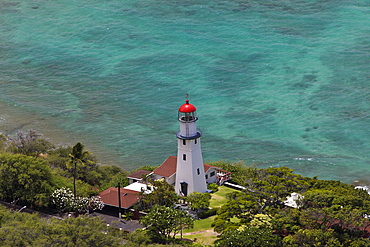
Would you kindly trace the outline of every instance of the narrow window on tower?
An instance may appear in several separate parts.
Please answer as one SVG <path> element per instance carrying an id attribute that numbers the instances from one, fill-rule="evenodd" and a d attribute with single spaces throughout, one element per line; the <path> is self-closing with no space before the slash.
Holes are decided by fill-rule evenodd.
<path id="1" fill-rule="evenodd" d="M 200 170 L 201 169 L 197 168 L 197 174 L 200 175 Z"/>
<path id="2" fill-rule="evenodd" d="M 183 160 L 186 161 L 186 154 L 183 154 Z"/>
<path id="3" fill-rule="evenodd" d="M 188 192 L 188 183 L 184 182 L 182 182 L 180 183 L 181 189 L 181 194 L 183 194 L 183 196 L 187 196 Z"/>
<path id="4" fill-rule="evenodd" d="M 186 145 L 186 141 L 187 140 L 183 139 L 183 145 Z"/>
<path id="5" fill-rule="evenodd" d="M 197 144 L 197 139 L 195 139 L 195 144 Z"/>

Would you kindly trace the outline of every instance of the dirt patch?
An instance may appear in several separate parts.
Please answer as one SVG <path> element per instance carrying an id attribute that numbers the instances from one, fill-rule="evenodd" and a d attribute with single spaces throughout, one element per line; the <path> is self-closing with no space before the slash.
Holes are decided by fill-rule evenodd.
<path id="1" fill-rule="evenodd" d="M 225 198 L 214 194 L 213 194 L 211 199 L 214 200 L 224 199 Z"/>
<path id="2" fill-rule="evenodd" d="M 187 235 L 201 234 L 204 233 L 208 233 L 208 235 L 218 236 L 217 235 L 219 234 L 215 232 L 211 229 L 210 230 L 198 231 L 186 233 L 181 234 L 184 236 Z M 178 233 L 177 235 L 179 235 Z"/>

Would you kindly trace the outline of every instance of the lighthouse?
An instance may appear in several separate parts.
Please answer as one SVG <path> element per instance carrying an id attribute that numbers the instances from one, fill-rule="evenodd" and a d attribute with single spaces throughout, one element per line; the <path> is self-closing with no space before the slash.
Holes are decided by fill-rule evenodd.
<path id="1" fill-rule="evenodd" d="M 187 98 L 186 101 L 178 110 L 178 120 L 180 123 L 180 130 L 176 135 L 178 142 L 177 167 L 176 171 L 175 192 L 181 195 L 186 196 L 193 192 L 205 192 L 207 189 L 202 155 L 200 142 L 201 132 L 196 129 L 196 122 L 198 119 L 196 115 L 196 108 L 194 105 L 190 104 Z"/>

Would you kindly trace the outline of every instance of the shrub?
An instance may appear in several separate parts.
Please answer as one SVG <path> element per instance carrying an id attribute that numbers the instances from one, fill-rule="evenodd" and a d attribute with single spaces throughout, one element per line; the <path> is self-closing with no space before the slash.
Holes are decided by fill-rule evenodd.
<path id="1" fill-rule="evenodd" d="M 210 190 L 214 191 L 212 192 L 217 192 L 218 190 L 218 185 L 214 183 L 210 183 L 212 184 L 208 184 L 207 188 Z"/>
<path id="2" fill-rule="evenodd" d="M 202 211 L 198 213 L 198 217 L 202 219 L 207 218 L 211 216 L 216 215 L 217 211 L 217 209 L 215 208 L 211 209 L 210 209 Z"/>

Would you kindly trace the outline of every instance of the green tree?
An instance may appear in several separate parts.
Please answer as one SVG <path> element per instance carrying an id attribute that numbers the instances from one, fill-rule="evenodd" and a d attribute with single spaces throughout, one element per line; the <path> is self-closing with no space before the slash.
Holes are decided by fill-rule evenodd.
<path id="1" fill-rule="evenodd" d="M 150 237 L 145 230 L 138 229 L 128 234 L 127 238 L 133 245 L 131 246 L 140 246 L 142 245 L 147 246 L 151 241 Z"/>
<path id="2" fill-rule="evenodd" d="M 236 243 L 245 241 L 245 245 L 240 246 L 247 246 L 248 240 L 240 233 L 245 231 L 241 226 L 246 226 L 251 229 L 256 228 L 270 229 L 281 236 L 285 236 L 284 246 L 351 246 L 355 246 L 364 242 L 361 236 L 365 236 L 366 230 L 370 224 L 370 220 L 364 217 L 370 210 L 370 196 L 366 191 L 355 189 L 353 185 L 344 184 L 338 181 L 326 181 L 304 177 L 293 173 L 293 170 L 285 167 L 249 170 L 252 172 L 241 173 L 242 167 L 228 164 L 229 168 L 222 167 L 226 170 L 236 169 L 238 178 L 247 189 L 243 191 L 228 194 L 228 201 L 218 210 L 216 218 L 212 225 L 215 231 L 222 233 L 218 246 L 226 246 L 228 239 Z M 300 201 L 300 209 L 286 207 L 283 202 L 288 195 L 294 192 L 300 193 L 304 197 Z M 254 246 L 263 246 L 262 243 Z"/>
<path id="3" fill-rule="evenodd" d="M 151 179 L 149 187 L 153 190 L 146 191 L 142 191 L 140 194 L 140 199 L 138 205 L 141 211 L 142 210 L 146 210 L 150 209 L 155 205 L 157 205 L 171 207 L 179 200 L 179 196 L 175 193 L 174 187 L 163 180 L 158 180 L 154 181 L 152 180 Z"/>
<path id="4" fill-rule="evenodd" d="M 9 137 L 4 134 L 0 133 L 0 151 L 5 151 L 9 144 L 10 139 L 9 138 Z"/>
<path id="5" fill-rule="evenodd" d="M 261 208 L 260 212 L 271 210 L 275 209 L 280 210 L 281 206 L 283 206 L 283 200 L 289 195 L 294 192 L 303 192 L 307 190 L 309 186 L 308 179 L 300 175 L 294 174 L 292 169 L 285 167 L 273 168 L 275 167 L 270 167 L 266 169 L 261 169 L 257 171 L 258 176 L 250 179 L 248 177 L 246 180 L 248 187 L 247 193 L 259 194 L 258 197 L 262 198 L 261 204 Z"/>
<path id="6" fill-rule="evenodd" d="M 159 165 L 155 166 L 145 165 L 141 166 L 139 168 L 135 169 L 135 171 L 139 170 L 154 171 L 157 167 L 158 169 Z"/>
<path id="7" fill-rule="evenodd" d="M 334 205 L 344 206 L 348 206 L 352 208 L 362 208 L 366 211 L 370 210 L 369 205 L 370 195 L 364 190 L 359 189 L 355 189 L 353 186 L 340 183 L 339 184 L 335 180 L 334 183 L 339 185 L 335 186 L 328 184 L 327 188 L 316 188 L 322 183 L 326 184 L 326 182 L 316 182 L 313 187 L 312 187 L 304 193 L 304 198 L 302 201 L 304 208 L 312 207 L 316 207 L 320 208 L 325 207 L 330 207 Z"/>
<path id="8" fill-rule="evenodd" d="M 102 190 L 114 186 L 119 182 L 124 185 L 128 185 L 127 172 L 118 167 L 119 166 L 107 165 L 101 166 L 97 164 L 97 161 L 95 157 L 87 152 L 86 151 L 83 164 L 76 162 L 76 173 L 74 169 L 75 167 L 71 156 L 73 149 L 72 147 L 60 147 L 51 151 L 47 156 L 43 157 L 53 169 L 54 173 L 66 178 L 67 178 L 68 183 L 59 183 L 59 187 L 71 187 L 73 190 L 73 182 L 76 186 L 77 195 L 90 196 L 97 195 Z M 63 179 L 59 177 L 59 182 L 63 182 Z M 74 174 L 76 174 L 76 178 L 74 182 Z M 71 178 L 70 185 L 68 178 Z"/>
<path id="9" fill-rule="evenodd" d="M 107 246 L 118 247 L 123 245 L 121 240 L 113 236 L 109 230 L 108 232 L 106 224 L 100 217 L 86 217 L 68 218 L 63 220 L 55 219 L 45 219 L 41 218 L 36 214 L 21 213 L 17 212 L 12 212 L 0 206 L 0 238 L 1 246 L 28 246 L 32 247 L 41 246 L 66 247 L 73 247 L 77 246 L 82 247 L 94 247 Z"/>
<path id="10" fill-rule="evenodd" d="M 274 215 L 280 211 L 284 206 L 283 202 L 287 196 L 293 192 L 304 192 L 309 186 L 309 179 L 293 173 L 293 170 L 285 167 L 261 169 L 256 169 L 252 167 L 247 169 L 240 164 L 233 165 L 229 164 L 222 169 L 236 169 L 239 179 L 246 188 L 244 191 L 231 193 L 228 196 L 229 201 L 221 207 L 213 225 L 218 232 L 225 230 L 230 224 L 228 222 L 235 217 L 239 219 L 241 224 L 245 224 L 252 220 L 253 215 L 260 214 Z"/>
<path id="11" fill-rule="evenodd" d="M 192 228 L 193 226 L 194 219 L 189 215 L 186 212 L 168 207 L 162 206 L 154 206 L 147 215 L 141 218 L 140 222 L 143 226 L 148 227 L 148 230 L 157 234 L 167 240 L 172 234 L 172 238 L 184 228 Z"/>
<path id="12" fill-rule="evenodd" d="M 26 202 L 40 206 L 47 205 L 53 186 L 53 179 L 50 167 L 48 165 L 45 161 L 41 159 L 19 154 L 0 154 L 0 197 L 5 200 L 12 201 L 17 199 Z"/>
<path id="13" fill-rule="evenodd" d="M 215 227 L 215 232 L 221 232 L 226 229 L 230 224 L 230 220 L 235 217 L 240 219 L 240 223 L 248 223 L 253 217 L 253 215 L 261 213 L 261 209 L 265 203 L 263 197 L 256 193 L 244 192 L 235 192 L 231 193 L 227 196 L 229 200 L 218 210 L 217 215 L 213 224 L 211 225 Z M 238 224 L 237 222 L 233 224 Z"/>
<path id="14" fill-rule="evenodd" d="M 40 220 L 40 218 L 35 214 L 20 213 L 16 212 L 12 213 L 5 209 L 0 209 L 3 216 L 1 223 L 0 232 L 0 238 L 1 246 L 41 246 L 34 243 L 44 234 L 47 228 L 47 225 L 45 221 Z"/>
<path id="15" fill-rule="evenodd" d="M 215 246 L 218 247 L 257 247 L 255 246 L 262 247 L 268 247 L 281 246 L 281 241 L 279 236 L 273 234 L 272 230 L 267 228 L 242 227 L 238 228 L 230 228 L 222 233 L 219 237 L 219 239 L 215 241 Z"/>
<path id="16" fill-rule="evenodd" d="M 349 206 L 342 206 L 334 205 L 330 207 L 318 208 L 313 207 L 302 209 L 285 209 L 275 216 L 272 221 L 275 230 L 279 233 L 286 236 L 288 234 L 293 236 L 297 235 L 296 237 L 286 238 L 291 242 L 298 245 L 300 244 L 296 242 L 304 238 L 309 238 L 307 235 L 311 236 L 315 233 L 320 234 L 316 232 L 302 232 L 302 229 L 309 230 L 321 230 L 327 235 L 331 232 L 336 239 L 342 244 L 349 242 L 364 235 L 369 225 L 369 219 L 363 217 L 362 211 L 358 209 L 354 209 Z"/>
<path id="17" fill-rule="evenodd" d="M 334 231 L 332 230 L 327 230 L 327 231 L 319 229 L 300 229 L 295 235 L 291 235 L 284 238 L 283 240 L 284 246 L 289 247 L 302 247 L 300 246 L 307 247 L 315 246 L 330 247 L 339 247 L 343 246 L 335 236 Z"/>
<path id="18" fill-rule="evenodd" d="M 263 214 L 256 214 L 250 222 L 249 225 L 250 227 L 261 228 L 268 228 L 272 229 L 272 220 L 271 216 Z"/>
<path id="19" fill-rule="evenodd" d="M 220 189 L 218 189 L 219 186 L 215 183 L 211 183 L 207 185 L 207 189 L 212 190 L 212 193 L 216 192 Z"/>
<path id="20" fill-rule="evenodd" d="M 84 146 L 79 142 L 74 146 L 73 145 L 72 151 L 69 155 L 70 159 L 68 164 L 67 166 L 71 168 L 73 173 L 73 181 L 74 195 L 76 198 L 77 194 L 76 188 L 77 170 L 77 165 L 79 164 L 83 166 L 84 166 L 84 164 L 88 162 L 88 159 L 87 158 L 89 154 L 90 153 L 84 150 Z"/>
<path id="21" fill-rule="evenodd" d="M 70 159 L 69 153 L 70 155 L 72 152 L 72 147 L 68 146 L 64 147 L 65 146 L 60 146 L 48 152 L 48 155 L 44 157 L 45 159 L 49 164 L 51 168 L 56 169 L 60 169 L 66 171 L 67 171 L 67 164 Z"/>
<path id="22" fill-rule="evenodd" d="M 62 221 L 58 220 L 53 220 L 47 230 L 38 241 L 37 241 L 39 245 L 34 246 L 41 246 L 72 247 L 76 246 L 83 247 L 93 247 L 110 246 L 114 247 L 123 246 L 122 242 L 117 238 L 113 237 L 110 233 L 105 222 L 101 218 L 95 217 L 89 217 L 82 216 L 75 218 L 69 218 Z"/>
<path id="23" fill-rule="evenodd" d="M 101 179 L 99 180 L 100 190 L 104 190 L 110 187 L 115 187 L 119 182 L 122 188 L 126 186 L 129 185 L 129 181 L 127 177 L 129 173 L 126 171 L 117 166 L 111 165 L 105 165 L 103 166 L 98 166 L 97 168 L 97 172 L 101 175 Z"/>
<path id="24" fill-rule="evenodd" d="M 348 246 L 351 247 L 370 247 L 370 239 L 366 238 L 359 238 L 357 239 L 356 239 L 352 241 L 351 242 Z"/>
<path id="25" fill-rule="evenodd" d="M 193 210 L 208 209 L 208 208 L 210 204 L 211 195 L 208 193 L 193 192 L 187 196 L 186 201 L 190 203 L 190 208 Z"/>
<path id="26" fill-rule="evenodd" d="M 258 169 L 253 166 L 246 166 L 244 161 L 239 161 L 235 162 L 223 160 L 219 161 L 209 163 L 210 165 L 222 168 L 222 169 L 232 173 L 232 177 L 231 181 L 234 183 L 241 185 L 245 185 L 247 179 L 252 179 L 257 178 L 258 174 L 257 173 Z"/>

